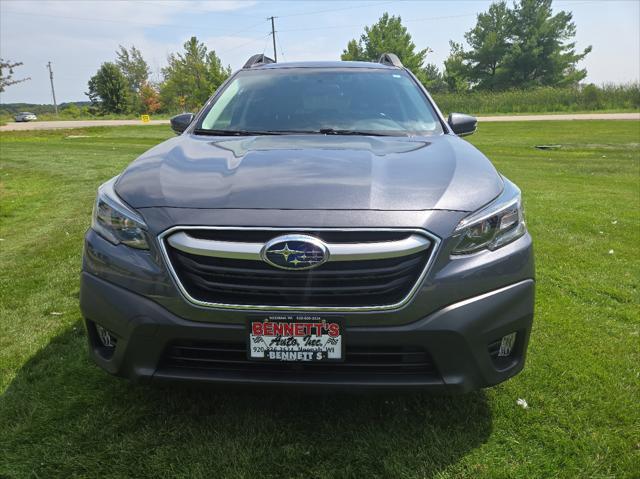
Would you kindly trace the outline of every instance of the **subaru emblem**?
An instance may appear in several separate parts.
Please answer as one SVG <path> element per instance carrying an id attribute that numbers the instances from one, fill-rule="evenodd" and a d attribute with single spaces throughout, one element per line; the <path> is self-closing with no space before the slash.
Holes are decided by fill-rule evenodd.
<path id="1" fill-rule="evenodd" d="M 278 268 L 290 270 L 305 270 L 317 267 L 326 262 L 329 258 L 329 252 L 326 245 L 319 239 L 311 236 L 303 235 L 284 235 L 274 238 L 266 243 L 262 249 L 261 254 L 262 259 L 269 264 Z"/>

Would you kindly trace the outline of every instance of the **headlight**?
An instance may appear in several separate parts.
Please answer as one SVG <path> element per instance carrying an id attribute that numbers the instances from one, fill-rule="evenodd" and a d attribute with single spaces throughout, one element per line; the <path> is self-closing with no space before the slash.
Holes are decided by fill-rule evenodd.
<path id="1" fill-rule="evenodd" d="M 114 189 L 114 185 L 117 177 L 115 177 L 100 186 L 93 211 L 92 223 L 92 227 L 95 231 L 113 244 L 124 244 L 131 247 L 141 249 L 149 249 L 146 233 L 146 226 L 143 220 L 137 213 L 133 211 L 119 199 Z"/>
<path id="2" fill-rule="evenodd" d="M 485 249 L 494 250 L 519 238 L 526 233 L 520 190 L 512 183 L 504 178 L 504 190 L 497 199 L 484 208 L 463 219 L 457 227 L 454 234 L 454 238 L 459 238 L 457 244 L 451 254 L 469 254 Z"/>

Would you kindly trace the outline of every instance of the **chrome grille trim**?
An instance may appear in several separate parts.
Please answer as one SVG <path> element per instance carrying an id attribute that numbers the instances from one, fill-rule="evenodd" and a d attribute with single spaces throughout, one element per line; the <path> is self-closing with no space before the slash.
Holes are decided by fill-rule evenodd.
<path id="1" fill-rule="evenodd" d="M 350 261 L 392 258 L 407 256 L 428 249 L 433 243 L 423 235 L 413 234 L 407 238 L 396 241 L 375 242 L 369 243 L 324 243 L 329 251 L 329 261 Z M 203 256 L 260 261 L 262 258 L 261 254 L 264 244 L 221 241 L 201 239 L 193 237 L 181 231 L 168 236 L 166 241 L 174 248 L 187 253 Z"/>
<path id="2" fill-rule="evenodd" d="M 440 238 L 425 230 L 414 228 L 344 228 L 252 227 L 224 227 L 202 226 L 175 226 L 164 231 L 157 236 L 158 245 L 163 259 L 173 281 L 186 301 L 197 306 L 216 309 L 226 309 L 256 311 L 288 311 L 341 312 L 382 311 L 400 309 L 410 302 L 425 279 L 438 252 L 440 243 Z M 405 240 L 390 241 L 386 243 L 402 243 L 411 248 L 403 254 L 385 257 L 398 257 L 413 254 L 431 247 L 430 255 L 420 275 L 407 295 L 400 301 L 393 304 L 383 305 L 346 307 L 340 306 L 303 306 L 231 304 L 202 301 L 191 296 L 182 283 L 170 259 L 166 243 L 170 243 L 169 238 L 179 231 L 184 232 L 190 230 L 261 231 L 271 231 L 275 234 L 283 232 L 334 231 L 347 232 L 351 231 L 392 232 L 407 232 L 413 234 Z M 209 243 L 224 243 L 238 244 L 236 243 L 197 239 L 185 233 L 179 237 L 183 240 L 187 237 L 198 242 L 203 241 Z M 250 246 L 246 249 L 240 248 L 239 255 L 253 255 L 253 245 L 257 243 L 245 243 Z M 363 246 L 374 245 L 382 243 L 370 243 L 346 244 L 340 246 L 353 248 Z M 235 259 L 256 259 L 253 257 L 226 256 Z M 376 259 L 369 256 L 363 259 Z M 353 257 L 344 261 L 357 259 Z M 194 251 L 193 254 L 202 254 Z"/>

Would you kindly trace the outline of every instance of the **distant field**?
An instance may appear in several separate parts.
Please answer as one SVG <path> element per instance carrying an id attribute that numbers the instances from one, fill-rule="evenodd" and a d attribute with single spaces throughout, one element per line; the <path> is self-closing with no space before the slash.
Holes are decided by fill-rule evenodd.
<path id="1" fill-rule="evenodd" d="M 528 224 L 535 242 L 537 269 L 536 315 L 527 365 L 522 374 L 500 386 L 459 397 L 412 395 L 357 396 L 345 395 L 306 396 L 258 391 L 251 393 L 142 387 L 109 376 L 89 362 L 78 306 L 78 283 L 83 232 L 88 228 L 96 188 L 148 148 L 173 135 L 167 126 L 128 127 L 0 133 L 0 416 L 0 478 L 98 477 L 273 478 L 393 477 L 482 478 L 638 478 L 640 474 L 640 345 L 640 121 L 541 122 L 487 123 L 469 140 L 486 153 L 503 173 L 522 187 Z M 560 149 L 543 151 L 533 147 L 540 144 L 562 144 Z M 528 410 L 515 405 L 518 398 L 527 400 Z"/>
<path id="2" fill-rule="evenodd" d="M 476 91 L 468 93 L 433 93 L 434 99 L 443 112 L 464 112 L 475 115 L 525 113 L 600 112 L 613 112 L 636 111 L 640 110 L 640 83 L 624 85 L 606 85 L 600 88 L 590 84 L 580 89 L 574 88 L 563 88 L 545 87 L 536 89 L 503 91 L 499 92 L 483 91 Z"/>

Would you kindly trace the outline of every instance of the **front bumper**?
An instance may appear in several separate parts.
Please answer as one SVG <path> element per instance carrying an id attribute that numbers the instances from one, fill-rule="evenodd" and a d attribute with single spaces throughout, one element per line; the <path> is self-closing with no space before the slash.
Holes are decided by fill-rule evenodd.
<path id="1" fill-rule="evenodd" d="M 429 354 L 435 366 L 433 370 L 393 374 L 370 371 L 359 373 L 323 370 L 315 371 L 301 370 L 295 366 L 277 371 L 255 367 L 243 370 L 219 368 L 215 369 L 167 367 L 164 358 L 169 347 L 176 341 L 190 341 L 243 344 L 247 333 L 245 324 L 224 322 L 225 311 L 209 311 L 210 322 L 185 320 L 151 300 L 84 271 L 81 280 L 81 310 L 86 319 L 91 355 L 98 365 L 113 374 L 138 381 L 161 380 L 186 381 L 230 385 L 297 386 L 306 389 L 319 388 L 415 389 L 448 392 L 463 392 L 499 383 L 515 375 L 523 368 L 534 311 L 534 280 L 526 279 L 441 308 L 417 320 L 404 324 L 384 326 L 362 326 L 350 324 L 348 315 L 342 315 L 345 319 L 344 341 L 348 347 L 420 347 Z M 497 359 L 489 353 L 500 338 L 513 332 L 517 333 L 516 343 L 510 357 Z M 108 352 L 100 345 L 94 324 L 100 325 L 113 333 L 117 339 L 116 351 Z"/>

